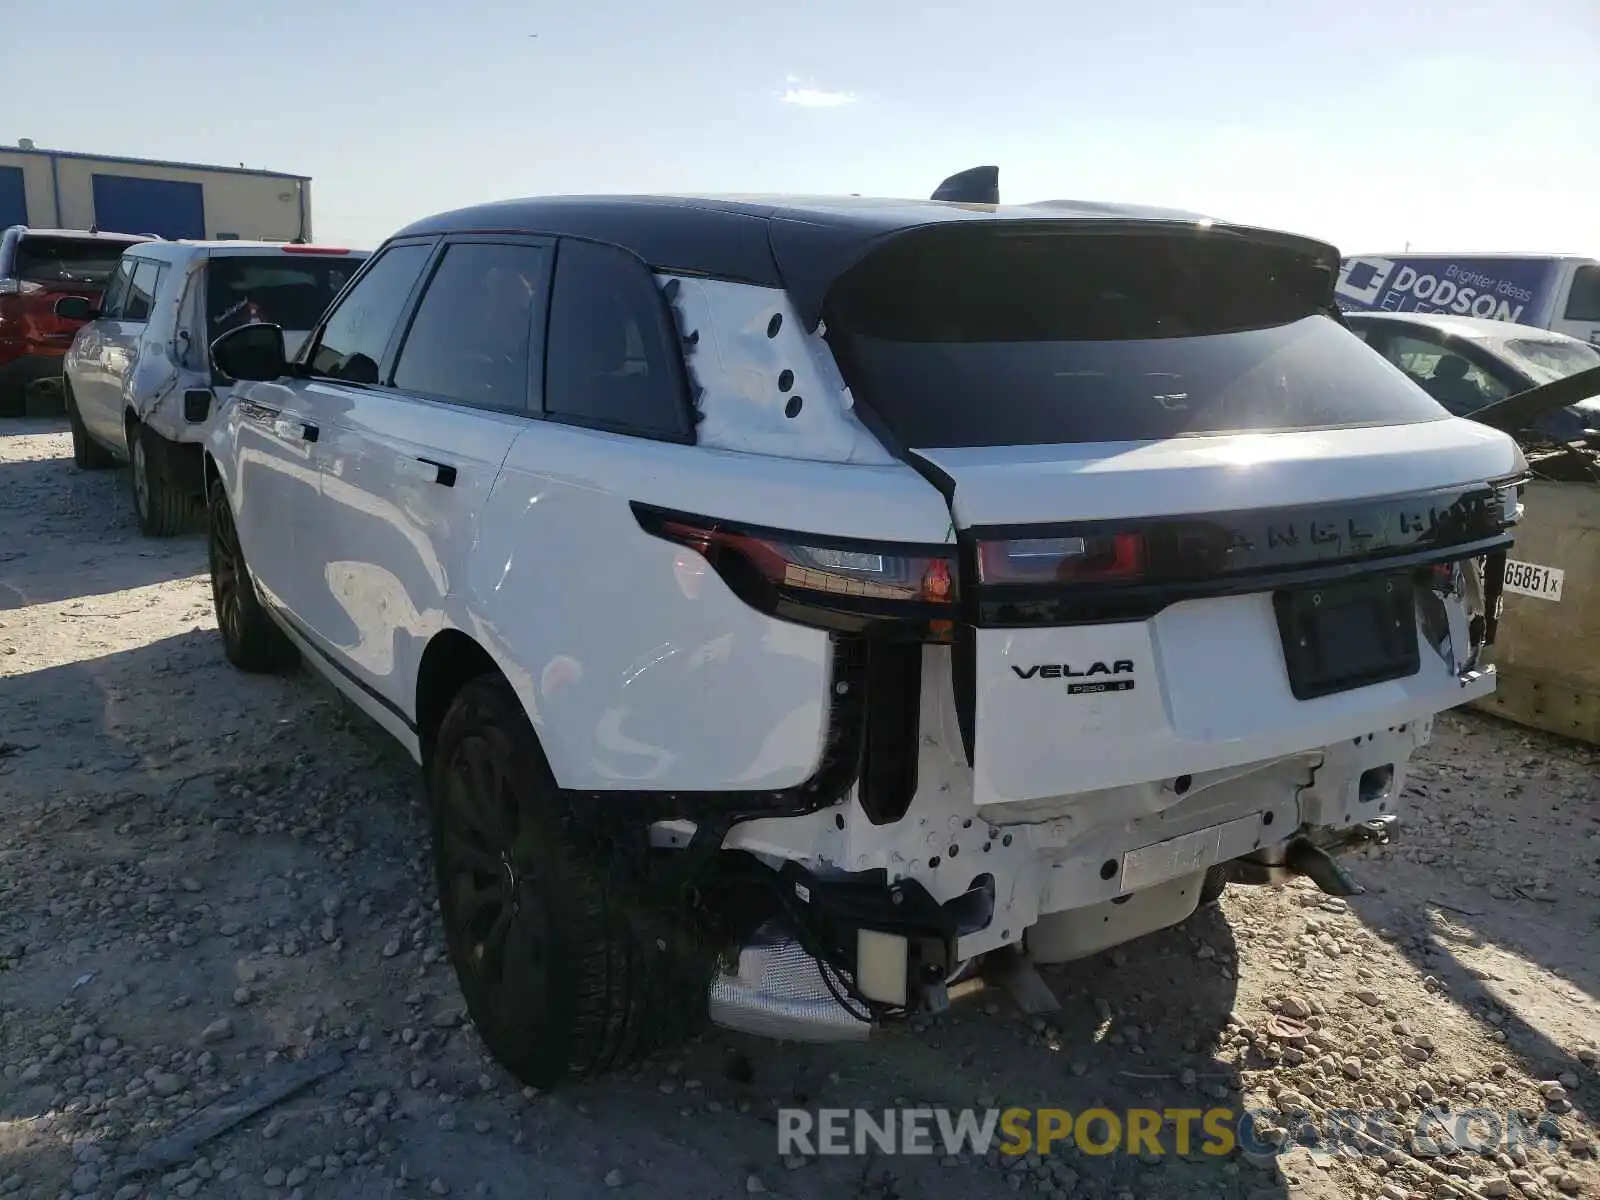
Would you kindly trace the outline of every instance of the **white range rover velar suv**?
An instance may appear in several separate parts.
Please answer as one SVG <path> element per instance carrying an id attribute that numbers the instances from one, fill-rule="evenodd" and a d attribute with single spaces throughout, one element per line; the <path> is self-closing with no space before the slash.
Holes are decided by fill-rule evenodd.
<path id="1" fill-rule="evenodd" d="M 303 657 L 416 756 L 430 792 L 441 921 L 470 1012 L 491 1050 L 522 1079 L 542 1086 L 620 1065 L 706 1020 L 787 1039 L 850 1039 L 895 1016 L 943 1008 L 954 985 L 988 967 L 1014 980 L 1181 921 L 1226 886 L 1306 875 L 1336 894 L 1354 888 L 1335 855 L 1393 835 L 1406 767 L 1437 713 L 1493 690 L 1480 654 L 1493 637 L 1524 459 L 1506 434 L 1453 416 L 1343 326 L 1334 305 L 1338 252 L 1316 241 L 1153 210 L 1059 203 L 1031 206 L 846 198 L 609 196 L 518 200 L 438 215 L 398 232 L 362 267 L 291 360 L 272 324 L 247 324 L 215 341 L 212 362 L 233 386 L 211 431 L 207 460 L 213 588 L 225 653 L 244 670 L 283 669 Z"/>

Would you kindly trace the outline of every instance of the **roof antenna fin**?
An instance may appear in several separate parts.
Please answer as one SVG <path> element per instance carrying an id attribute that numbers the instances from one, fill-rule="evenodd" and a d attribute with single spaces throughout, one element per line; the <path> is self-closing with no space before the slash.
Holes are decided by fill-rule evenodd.
<path id="1" fill-rule="evenodd" d="M 998 166 L 988 165 L 964 170 L 945 179 L 932 194 L 931 199 L 935 201 L 998 205 L 1000 201 L 998 185 Z"/>

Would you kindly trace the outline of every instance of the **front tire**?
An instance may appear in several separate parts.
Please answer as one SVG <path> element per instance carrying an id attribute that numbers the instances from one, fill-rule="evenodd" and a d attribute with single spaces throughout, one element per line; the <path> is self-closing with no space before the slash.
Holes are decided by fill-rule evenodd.
<path id="1" fill-rule="evenodd" d="M 249 673 L 278 673 L 292 668 L 299 660 L 298 650 L 272 621 L 260 603 L 241 548 L 229 501 L 220 482 L 214 482 L 210 488 L 208 510 L 208 553 L 215 612 L 227 659 L 236 667 Z"/>
<path id="2" fill-rule="evenodd" d="M 72 443 L 74 464 L 81 470 L 92 471 L 106 470 L 118 464 L 115 456 L 90 437 L 80 415 L 71 386 L 64 381 L 64 405 L 68 417 Z"/>
<path id="3" fill-rule="evenodd" d="M 709 964 L 662 913 L 624 904 L 601 868 L 579 858 L 563 834 L 559 791 L 520 701 L 502 677 L 487 674 L 463 686 L 440 726 L 428 772 L 437 888 L 447 945 L 470 1014 L 489 1051 L 521 1081 L 540 1088 L 617 1069 L 691 1032 L 705 1018 Z"/>
<path id="4" fill-rule="evenodd" d="M 165 447 L 157 444 L 164 440 L 143 425 L 130 424 L 128 432 L 131 481 L 136 513 L 141 532 L 150 537 L 172 537 L 186 530 L 193 511 L 190 495 L 172 485 L 166 467 Z"/>

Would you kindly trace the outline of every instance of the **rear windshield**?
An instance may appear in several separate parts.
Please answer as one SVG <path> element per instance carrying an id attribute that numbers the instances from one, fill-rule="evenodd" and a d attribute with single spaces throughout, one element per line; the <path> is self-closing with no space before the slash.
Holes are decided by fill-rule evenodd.
<path id="1" fill-rule="evenodd" d="M 209 262 L 206 289 L 209 335 L 211 339 L 236 326 L 256 322 L 274 323 L 287 331 L 306 332 L 313 328 L 331 301 L 363 261 L 355 256 L 325 257 L 286 255 L 216 258 Z"/>
<path id="2" fill-rule="evenodd" d="M 907 446 L 928 448 L 1156 440 L 1185 435 L 1401 423 L 1443 419 L 1448 415 L 1428 395 L 1326 314 L 1331 284 L 1325 267 L 1296 251 L 1219 234 L 975 233 L 958 229 L 959 236 L 900 238 L 843 276 L 829 297 L 828 335 L 854 394 Z"/>
<path id="3" fill-rule="evenodd" d="M 21 239 L 16 249 L 14 271 L 16 278 L 41 284 L 64 283 L 103 287 L 115 268 L 127 244 L 102 240 L 29 236 Z"/>

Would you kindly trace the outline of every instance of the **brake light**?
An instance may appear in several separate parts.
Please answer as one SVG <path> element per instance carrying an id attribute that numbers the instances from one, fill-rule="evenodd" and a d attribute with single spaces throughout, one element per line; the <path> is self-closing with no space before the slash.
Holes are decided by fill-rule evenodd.
<path id="1" fill-rule="evenodd" d="M 774 530 L 729 525 L 718 520 L 665 512 L 635 503 L 635 515 L 646 532 L 694 551 L 747 603 L 782 619 L 843 632 L 870 632 L 919 640 L 946 641 L 951 635 L 959 601 L 955 552 L 952 547 L 869 543 Z"/>
<path id="2" fill-rule="evenodd" d="M 343 248 L 302 244 L 285 244 L 281 248 L 284 253 L 297 254 L 340 255 L 346 255 L 352 252 L 347 248 Z"/>
<path id="3" fill-rule="evenodd" d="M 980 542 L 978 548 L 979 581 L 984 584 L 1037 584 L 1109 582 L 1133 582 L 1145 576 L 1147 569 L 1147 547 L 1142 533 L 1115 533 L 1107 535 L 1048 537 Z"/>

